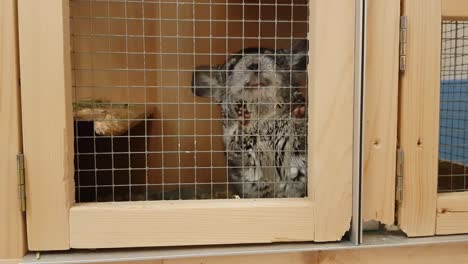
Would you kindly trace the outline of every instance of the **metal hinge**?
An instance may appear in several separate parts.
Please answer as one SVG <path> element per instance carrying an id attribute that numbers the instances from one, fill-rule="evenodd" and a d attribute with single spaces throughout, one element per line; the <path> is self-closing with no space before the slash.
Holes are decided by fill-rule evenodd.
<path id="1" fill-rule="evenodd" d="M 25 182 L 25 172 L 24 159 L 24 155 L 21 153 L 17 155 L 17 167 L 18 187 L 18 191 L 20 203 L 21 211 L 24 212 L 26 211 L 26 203 Z"/>
<path id="2" fill-rule="evenodd" d="M 399 66 L 400 72 L 405 72 L 406 68 L 406 59 L 407 39 L 407 25 L 408 21 L 407 16 L 401 16 L 400 19 L 400 34 L 399 39 L 400 37 L 399 48 Z"/>
<path id="3" fill-rule="evenodd" d="M 397 159 L 396 178 L 396 199 L 398 202 L 402 202 L 403 198 L 403 175 L 404 157 L 404 153 L 402 149 L 398 147 L 397 152 Z"/>

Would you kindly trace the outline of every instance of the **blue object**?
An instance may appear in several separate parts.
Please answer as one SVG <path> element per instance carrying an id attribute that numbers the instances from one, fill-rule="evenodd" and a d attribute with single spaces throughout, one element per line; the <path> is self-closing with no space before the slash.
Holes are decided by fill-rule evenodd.
<path id="1" fill-rule="evenodd" d="M 439 159 L 459 164 L 468 165 L 468 80 L 445 80 L 441 82 L 440 111 L 440 128 Z"/>

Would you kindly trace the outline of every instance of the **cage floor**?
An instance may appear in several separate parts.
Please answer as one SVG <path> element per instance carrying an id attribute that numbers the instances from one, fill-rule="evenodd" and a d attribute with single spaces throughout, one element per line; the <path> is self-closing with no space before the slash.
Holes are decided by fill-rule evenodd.
<path id="1" fill-rule="evenodd" d="M 195 187 L 195 185 L 182 187 L 170 190 L 164 190 L 160 187 L 148 186 L 140 186 L 130 186 L 120 187 L 116 186 L 110 187 L 82 187 L 80 193 L 80 202 L 103 202 L 136 201 L 146 201 L 169 200 L 193 200 L 216 199 L 236 199 L 237 197 L 230 191 L 223 188 L 216 189 L 211 186 L 200 185 Z"/>

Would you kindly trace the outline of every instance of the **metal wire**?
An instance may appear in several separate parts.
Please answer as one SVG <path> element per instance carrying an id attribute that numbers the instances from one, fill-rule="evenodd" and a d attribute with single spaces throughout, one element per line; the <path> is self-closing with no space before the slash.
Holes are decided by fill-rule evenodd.
<path id="1" fill-rule="evenodd" d="M 438 188 L 439 192 L 468 191 L 468 22 L 458 21 L 444 21 L 442 25 L 442 50 L 440 116 L 439 170 L 439 179 Z"/>
<path id="2" fill-rule="evenodd" d="M 309 20 L 307 0 L 215 0 L 205 1 L 175 0 L 171 1 L 141 0 L 70 0 L 71 12 L 71 26 L 75 145 L 75 181 L 77 202 L 91 202 L 196 199 L 231 199 L 243 197 L 246 182 L 233 180 L 229 175 L 231 169 L 247 170 L 243 154 L 242 165 L 227 164 L 226 156 L 233 152 L 226 149 L 223 143 L 224 134 L 221 123 L 235 119 L 223 116 L 216 101 L 194 96 L 192 92 L 192 75 L 200 65 L 221 65 L 243 48 L 265 46 L 273 50 L 289 50 L 295 41 L 307 38 Z M 285 134 L 258 130 L 241 136 L 242 140 L 248 137 L 269 137 L 272 142 L 280 140 Z M 256 150 L 255 155 L 290 155 L 291 150 L 271 149 Z M 262 170 L 292 170 L 292 164 L 275 165 L 266 163 L 260 166 Z M 291 180 L 279 181 L 271 177 L 256 181 L 257 184 L 298 184 Z M 292 118 L 306 123 L 307 117 L 294 117 L 290 116 L 272 117 L 272 122 L 292 122 Z M 264 101 L 254 105 L 257 110 L 267 107 L 275 109 L 277 102 Z M 235 74 L 244 72 L 233 70 L 215 70 L 211 67 L 210 74 Z M 284 70 L 275 69 L 275 74 L 294 74 L 302 71 L 291 68 Z M 292 77 L 288 77 L 289 83 L 277 87 L 291 90 Z M 252 116 L 248 122 L 261 122 L 265 119 Z M 290 135 L 291 140 L 307 137 L 303 134 Z M 286 54 L 269 54 L 276 60 Z M 236 184 L 242 186 L 241 194 L 234 188 Z M 306 150 L 295 150 L 295 154 L 306 154 Z M 226 106 L 239 104 L 225 102 Z"/>

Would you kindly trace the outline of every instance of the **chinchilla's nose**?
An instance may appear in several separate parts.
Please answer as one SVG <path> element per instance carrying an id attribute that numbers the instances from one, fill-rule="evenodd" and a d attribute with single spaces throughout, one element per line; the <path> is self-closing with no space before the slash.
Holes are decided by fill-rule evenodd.
<path id="1" fill-rule="evenodd" d="M 248 86 L 252 87 L 256 88 L 254 87 L 258 87 L 261 86 L 259 87 L 265 86 L 265 83 L 261 82 L 257 76 L 253 76 L 255 77 L 252 77 L 248 83 Z"/>
<path id="2" fill-rule="evenodd" d="M 269 81 L 260 74 L 256 74 L 252 75 L 247 85 L 250 87 L 264 87 L 269 85 Z"/>

